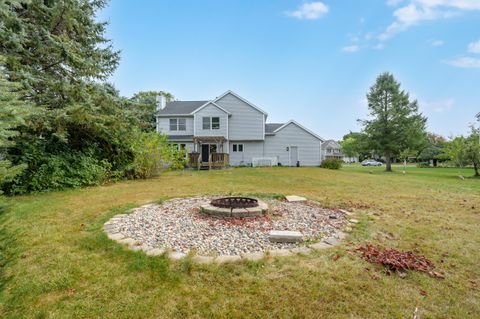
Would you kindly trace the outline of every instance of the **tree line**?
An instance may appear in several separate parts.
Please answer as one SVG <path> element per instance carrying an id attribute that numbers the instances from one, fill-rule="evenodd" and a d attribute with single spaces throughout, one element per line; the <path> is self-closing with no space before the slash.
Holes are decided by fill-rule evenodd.
<path id="1" fill-rule="evenodd" d="M 155 133 L 155 97 L 161 94 L 172 100 L 172 94 L 165 92 L 141 92 L 130 98 L 122 97 L 112 84 L 105 82 L 119 65 L 120 55 L 105 36 L 106 23 L 97 21 L 95 14 L 107 4 L 104 0 L 85 1 L 73 0 L 55 1 L 33 0 L 0 1 L 0 186 L 2 191 L 11 194 L 94 185 L 113 179 L 150 177 L 158 173 L 159 169 L 166 166 L 181 166 L 183 158 L 181 152 L 166 143 L 166 137 Z"/>
<path id="2" fill-rule="evenodd" d="M 384 160 L 386 164 L 386 171 L 392 171 L 391 161 L 406 161 L 410 159 L 420 162 L 425 166 L 437 166 L 438 162 L 462 167 L 473 165 L 475 176 L 480 176 L 480 130 L 471 125 L 471 132 L 466 136 L 458 136 L 447 139 L 437 134 L 426 131 L 427 118 L 419 112 L 418 101 L 410 99 L 409 94 L 400 88 L 400 84 L 391 73 L 383 73 L 377 77 L 376 81 L 367 94 L 369 117 L 363 120 L 359 120 L 362 125 L 362 132 L 351 132 L 344 136 L 341 142 L 343 153 L 349 157 L 358 157 L 362 159 L 375 158 Z"/>

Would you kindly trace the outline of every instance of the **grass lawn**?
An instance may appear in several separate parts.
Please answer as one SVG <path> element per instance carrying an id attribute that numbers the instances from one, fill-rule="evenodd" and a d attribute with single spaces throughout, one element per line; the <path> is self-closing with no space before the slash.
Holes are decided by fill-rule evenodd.
<path id="1" fill-rule="evenodd" d="M 157 179 L 142 181 L 130 181 L 99 187 L 10 198 L 11 208 L 0 216 L 0 318 L 162 318 L 209 317 L 222 318 L 243 317 L 266 318 L 411 318 L 414 310 L 418 306 L 418 318 L 480 318 L 480 179 L 459 180 L 458 175 L 471 176 L 474 170 L 408 168 L 405 175 L 398 166 L 395 173 L 384 173 L 381 168 L 368 168 L 352 165 L 337 171 L 314 168 L 298 168 L 232 169 L 220 171 L 182 171 L 166 173 Z M 163 257 L 150 258 L 139 252 L 128 251 L 108 239 L 101 230 L 103 223 L 112 216 L 132 207 L 173 197 L 228 193 L 270 196 L 277 194 L 297 194 L 319 201 L 326 206 L 351 209 L 359 214 L 360 223 L 342 246 L 304 256 L 218 266 L 193 264 L 189 259 L 174 263 Z M 348 251 L 352 248 L 369 242 L 385 246 L 419 251 L 433 261 L 446 276 L 444 280 L 433 278 L 423 273 L 411 273 L 405 278 L 384 275 L 380 267 L 369 264 Z"/>

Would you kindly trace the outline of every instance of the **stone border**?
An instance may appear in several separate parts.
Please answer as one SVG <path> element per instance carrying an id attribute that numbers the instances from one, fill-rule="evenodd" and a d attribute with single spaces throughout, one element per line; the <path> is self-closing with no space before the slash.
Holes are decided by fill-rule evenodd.
<path id="1" fill-rule="evenodd" d="M 257 217 L 266 214 L 268 211 L 268 205 L 264 202 L 258 199 L 258 206 L 249 208 L 232 208 L 234 209 L 217 207 L 210 204 L 201 205 L 201 212 L 207 215 L 215 217 L 223 217 L 221 218 L 230 217 L 236 218 L 253 217 Z"/>
<path id="2" fill-rule="evenodd" d="M 308 255 L 314 251 L 318 251 L 334 247 L 340 245 L 342 240 L 348 235 L 344 232 L 340 231 L 338 237 L 331 237 L 325 238 L 318 242 L 310 244 L 307 246 L 300 246 L 290 249 L 277 249 L 264 252 L 257 252 L 238 255 L 231 255 L 209 256 L 196 255 L 192 256 L 192 261 L 198 264 L 223 264 L 241 261 L 241 260 L 254 261 L 259 261 L 269 257 L 286 257 L 296 255 Z M 104 224 L 103 229 L 108 238 L 124 246 L 133 251 L 142 251 L 148 256 L 158 256 L 166 254 L 172 260 L 182 260 L 188 255 L 181 252 L 172 251 L 162 248 L 155 248 L 141 243 L 131 238 L 126 237 L 120 233 L 115 223 L 116 222 L 127 216 L 127 214 L 118 214 L 113 217 Z M 354 218 L 355 214 L 345 210 L 339 209 L 346 216 L 349 221 L 349 226 L 345 227 L 344 231 L 348 232 L 352 231 L 352 229 L 359 221 Z M 156 204 L 150 204 L 139 207 L 144 208 L 153 206 Z"/>

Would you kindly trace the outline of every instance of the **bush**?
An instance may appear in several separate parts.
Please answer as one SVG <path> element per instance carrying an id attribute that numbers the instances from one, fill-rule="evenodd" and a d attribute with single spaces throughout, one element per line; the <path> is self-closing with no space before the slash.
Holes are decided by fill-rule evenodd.
<path id="1" fill-rule="evenodd" d="M 134 140 L 132 144 L 132 148 L 134 156 L 133 162 L 130 167 L 131 171 L 130 177 L 137 178 L 149 178 L 159 175 L 162 169 L 168 168 L 175 169 L 183 169 L 185 166 L 185 150 L 179 150 L 178 146 L 169 144 L 167 142 L 167 137 L 156 132 L 141 133 L 139 132 Z"/>
<path id="2" fill-rule="evenodd" d="M 429 168 L 431 167 L 429 162 L 420 162 L 416 164 L 416 167 L 421 168 Z"/>
<path id="3" fill-rule="evenodd" d="M 321 163 L 320 167 L 322 168 L 331 169 L 339 169 L 342 167 L 343 161 L 338 159 L 326 159 Z"/>

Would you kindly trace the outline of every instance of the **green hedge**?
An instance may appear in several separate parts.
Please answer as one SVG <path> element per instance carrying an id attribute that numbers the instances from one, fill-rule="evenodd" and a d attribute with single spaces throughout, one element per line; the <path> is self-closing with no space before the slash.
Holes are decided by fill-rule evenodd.
<path id="1" fill-rule="evenodd" d="M 339 169 L 342 167 L 343 161 L 338 159 L 326 159 L 321 163 L 320 167 L 322 168 L 333 169 Z"/>

